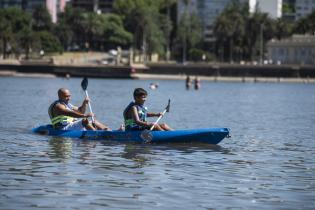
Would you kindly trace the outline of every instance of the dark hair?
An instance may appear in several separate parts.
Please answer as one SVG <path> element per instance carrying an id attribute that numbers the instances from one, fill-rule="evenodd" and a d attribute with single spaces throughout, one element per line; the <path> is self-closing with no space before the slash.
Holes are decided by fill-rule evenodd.
<path id="1" fill-rule="evenodd" d="M 143 96 L 143 95 L 147 96 L 148 95 L 147 91 L 142 88 L 136 88 L 134 91 L 133 96 L 136 97 Z"/>

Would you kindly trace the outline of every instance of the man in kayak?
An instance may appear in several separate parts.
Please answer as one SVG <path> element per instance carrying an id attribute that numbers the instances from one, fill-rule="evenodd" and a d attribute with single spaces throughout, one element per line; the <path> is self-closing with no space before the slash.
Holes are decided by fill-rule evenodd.
<path id="1" fill-rule="evenodd" d="M 167 124 L 159 124 L 153 125 L 155 124 L 153 123 L 145 121 L 147 117 L 158 117 L 163 114 L 161 113 L 154 113 L 148 112 L 146 106 L 145 108 L 144 104 L 147 98 L 147 91 L 141 88 L 136 88 L 133 93 L 134 99 L 135 101 L 130 103 L 126 108 L 123 113 L 125 125 L 125 129 L 128 130 L 142 130 L 149 129 L 154 125 L 154 130 L 163 131 L 172 130 L 174 129 L 170 128 Z"/>
<path id="2" fill-rule="evenodd" d="M 86 97 L 80 107 L 77 107 L 69 103 L 71 95 L 69 90 L 64 88 L 58 89 L 58 96 L 59 100 L 57 100 L 50 105 L 48 111 L 52 124 L 55 129 L 66 130 L 110 130 L 109 128 L 96 120 L 93 123 L 89 122 L 88 118 L 93 116 L 94 118 L 94 113 L 89 113 L 85 114 L 86 106 L 90 99 Z"/>

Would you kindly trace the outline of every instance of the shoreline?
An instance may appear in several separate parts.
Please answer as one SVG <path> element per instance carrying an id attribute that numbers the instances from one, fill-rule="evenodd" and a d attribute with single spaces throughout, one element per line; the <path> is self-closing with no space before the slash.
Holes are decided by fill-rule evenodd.
<path id="1" fill-rule="evenodd" d="M 178 64 L 152 63 L 145 65 L 141 64 L 123 65 L 90 65 L 86 63 L 81 65 L 57 65 L 52 63 L 48 63 L 29 61 L 23 61 L 18 64 L 13 62 L 0 63 L 0 77 L 41 77 L 45 78 L 66 77 L 80 77 L 121 79 L 164 80 L 185 80 L 187 76 L 196 77 L 204 81 L 223 82 L 260 82 L 277 83 L 281 82 L 292 83 L 315 83 L 315 66 L 280 65 L 243 65 L 220 63 L 222 64 L 208 63 L 195 63 L 183 65 Z"/>
<path id="2" fill-rule="evenodd" d="M 23 73 L 15 71 L 10 70 L 6 70 L 4 71 L 0 71 L 0 77 L 26 77 L 43 78 L 56 78 L 57 76 L 53 74 L 47 73 Z"/>
<path id="3" fill-rule="evenodd" d="M 196 76 L 202 81 L 223 82 L 230 82 L 251 83 L 304 83 L 302 84 L 311 83 L 315 83 L 315 78 L 284 78 L 278 77 L 280 78 L 274 77 L 242 77 L 220 76 L 201 76 L 195 75 Z M 143 73 L 139 74 L 135 73 L 131 75 L 134 79 L 145 80 L 186 80 L 187 75 L 179 75 L 147 74 Z M 194 75 L 191 75 L 190 75 L 192 79 L 194 79 Z"/>
<path id="4" fill-rule="evenodd" d="M 196 76 L 202 81 L 223 82 L 228 82 L 251 83 L 299 83 L 308 84 L 308 83 L 315 84 L 315 78 L 298 78 L 264 77 L 242 77 L 220 76 L 207 76 L 189 75 L 193 78 Z M 185 80 L 188 75 L 182 74 L 175 75 L 159 74 L 134 73 L 133 73 L 131 73 L 131 79 L 146 80 Z M 57 78 L 58 76 L 48 73 L 23 73 L 15 71 L 9 70 L 0 71 L 0 77 L 11 77 L 44 78 Z"/>

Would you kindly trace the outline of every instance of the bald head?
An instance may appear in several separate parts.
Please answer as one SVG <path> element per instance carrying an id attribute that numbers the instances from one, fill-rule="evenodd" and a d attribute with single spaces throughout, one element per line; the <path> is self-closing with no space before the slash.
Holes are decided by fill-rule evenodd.
<path id="1" fill-rule="evenodd" d="M 60 88 L 58 91 L 58 95 L 59 99 L 64 101 L 67 102 L 68 102 L 71 96 L 70 92 L 69 90 L 64 88 Z"/>

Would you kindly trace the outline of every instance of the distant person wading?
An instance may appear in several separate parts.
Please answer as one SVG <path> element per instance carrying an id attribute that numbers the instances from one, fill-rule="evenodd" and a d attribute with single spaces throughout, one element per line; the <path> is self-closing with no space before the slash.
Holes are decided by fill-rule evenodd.
<path id="1" fill-rule="evenodd" d="M 194 86 L 195 90 L 199 90 L 201 86 L 200 81 L 200 79 L 196 76 L 194 80 Z"/>
<path id="2" fill-rule="evenodd" d="M 191 80 L 190 76 L 187 76 L 186 78 L 185 87 L 186 85 L 186 90 L 189 90 L 191 86 Z"/>

